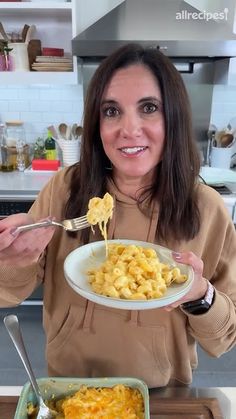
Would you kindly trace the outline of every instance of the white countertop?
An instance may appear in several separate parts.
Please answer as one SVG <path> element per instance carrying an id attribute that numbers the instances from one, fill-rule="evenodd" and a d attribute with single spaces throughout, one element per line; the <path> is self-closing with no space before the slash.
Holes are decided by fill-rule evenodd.
<path id="1" fill-rule="evenodd" d="M 211 393 L 211 397 L 214 397 L 214 391 L 220 391 L 226 396 L 230 403 L 230 413 L 225 416 L 224 415 L 224 419 L 236 419 L 236 387 L 218 387 L 216 388 L 203 388 L 199 389 L 199 393 L 201 393 L 201 398 L 203 395 L 204 390 L 206 390 L 207 396 L 208 398 Z M 0 396 L 19 396 L 22 388 L 21 386 L 0 386 Z M 225 415 L 225 411 L 222 411 L 222 414 Z M 194 389 L 197 391 L 198 389 Z"/>
<path id="2" fill-rule="evenodd" d="M 55 172 L 47 173 L 42 173 L 40 170 L 40 173 L 25 174 L 24 172 L 12 171 L 14 172 L 0 172 L 0 192 L 1 196 L 8 196 L 16 194 L 20 195 L 24 195 L 28 194 L 35 198 L 39 192 L 48 181 Z"/>
<path id="3" fill-rule="evenodd" d="M 0 198 L 6 197 L 6 199 L 15 198 L 16 194 L 20 199 L 20 197 L 27 196 L 35 199 L 40 191 L 48 181 L 56 172 L 42 172 L 44 171 L 29 173 L 14 171 L 12 172 L 0 172 Z M 232 194 L 225 195 L 221 195 L 226 204 L 230 205 L 234 205 L 236 202 L 236 183 L 229 183 L 225 185 L 232 191 Z"/>

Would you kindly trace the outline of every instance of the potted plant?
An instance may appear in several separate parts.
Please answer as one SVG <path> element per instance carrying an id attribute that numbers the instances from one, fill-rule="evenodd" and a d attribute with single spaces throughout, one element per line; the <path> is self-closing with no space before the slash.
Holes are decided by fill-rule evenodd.
<path id="1" fill-rule="evenodd" d="M 11 71 L 11 58 L 9 54 L 10 51 L 12 51 L 12 48 L 9 48 L 8 45 L 8 41 L 4 40 L 0 40 L 0 70 L 5 71 Z"/>

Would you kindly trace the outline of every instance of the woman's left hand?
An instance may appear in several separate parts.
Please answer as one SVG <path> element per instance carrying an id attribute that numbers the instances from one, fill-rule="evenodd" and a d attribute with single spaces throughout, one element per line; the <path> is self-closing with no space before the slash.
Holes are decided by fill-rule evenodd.
<path id="1" fill-rule="evenodd" d="M 181 252 L 183 253 L 172 252 L 173 257 L 176 262 L 186 264 L 192 266 L 194 273 L 194 278 L 193 283 L 189 292 L 180 299 L 171 304 L 167 306 L 163 307 L 166 311 L 170 311 L 177 307 L 186 302 L 193 301 L 202 298 L 206 294 L 207 290 L 207 280 L 202 276 L 203 270 L 203 261 L 192 252 Z"/>

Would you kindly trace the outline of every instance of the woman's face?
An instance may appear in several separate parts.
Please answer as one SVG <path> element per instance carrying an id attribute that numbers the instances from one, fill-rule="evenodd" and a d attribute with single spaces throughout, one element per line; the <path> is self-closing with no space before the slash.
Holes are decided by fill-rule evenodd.
<path id="1" fill-rule="evenodd" d="M 140 178 L 151 179 L 154 169 L 161 160 L 162 156 L 165 135 L 162 99 L 160 89 L 155 78 L 149 69 L 142 65 L 137 64 L 121 69 L 116 72 L 107 86 L 102 97 L 100 113 L 100 133 L 104 149 L 113 166 L 115 175 L 122 176 L 126 178 Z"/>

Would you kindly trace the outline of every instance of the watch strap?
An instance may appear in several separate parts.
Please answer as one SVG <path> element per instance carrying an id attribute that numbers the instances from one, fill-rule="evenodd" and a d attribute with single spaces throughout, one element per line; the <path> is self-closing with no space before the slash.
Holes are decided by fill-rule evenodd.
<path id="1" fill-rule="evenodd" d="M 181 306 L 182 309 L 188 313 L 193 314 L 203 314 L 207 312 L 211 306 L 214 300 L 215 290 L 212 284 L 207 280 L 207 290 L 205 296 L 200 299 L 183 303 Z"/>
<path id="2" fill-rule="evenodd" d="M 204 297 L 204 299 L 211 307 L 214 297 L 215 290 L 213 286 L 210 282 L 210 281 L 207 280 L 207 283 L 208 285 L 206 293 Z"/>

